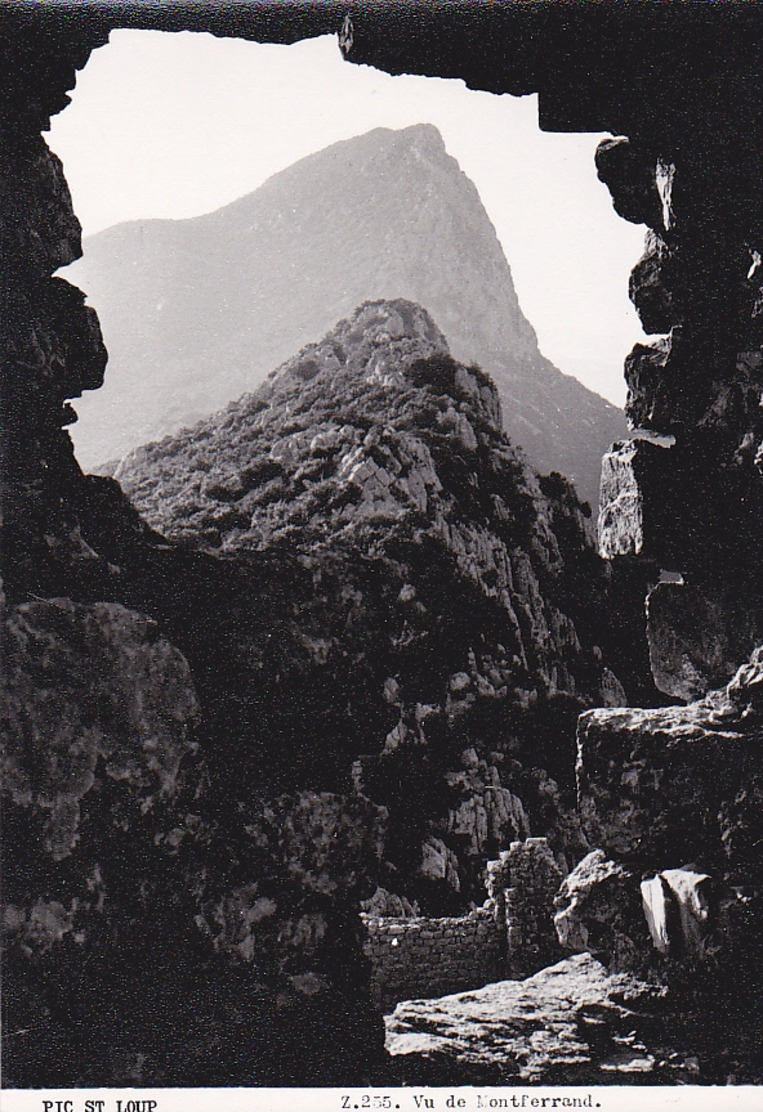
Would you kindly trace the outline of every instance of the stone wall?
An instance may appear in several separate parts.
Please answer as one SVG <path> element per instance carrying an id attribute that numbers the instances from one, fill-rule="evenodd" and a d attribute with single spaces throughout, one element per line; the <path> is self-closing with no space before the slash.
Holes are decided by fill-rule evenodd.
<path id="1" fill-rule="evenodd" d="M 563 875 L 544 837 L 528 837 L 524 842 L 516 841 L 494 861 L 487 863 L 486 880 L 488 898 L 483 906 L 462 917 L 384 916 L 364 914 L 362 918 L 368 935 L 364 950 L 372 965 L 372 994 L 382 1008 L 404 999 L 439 996 L 482 986 L 492 981 L 525 976 L 558 959 L 561 954 L 553 924 L 554 903 Z"/>
<path id="2" fill-rule="evenodd" d="M 514 841 L 508 850 L 501 853 L 499 859 L 488 863 L 486 881 L 488 893 L 493 903 L 497 922 L 504 926 L 506 950 L 506 975 L 517 977 L 525 976 L 559 959 L 560 951 L 552 919 L 554 902 L 564 875 L 556 861 L 545 837 L 529 837 L 524 842 Z"/>
<path id="3" fill-rule="evenodd" d="M 372 963 L 372 991 L 375 1001 L 385 1008 L 401 1000 L 444 995 L 483 985 L 505 977 L 505 934 L 490 907 L 482 907 L 463 917 L 430 918 L 420 917 L 411 918 L 362 916 L 368 934 L 365 951 Z"/>

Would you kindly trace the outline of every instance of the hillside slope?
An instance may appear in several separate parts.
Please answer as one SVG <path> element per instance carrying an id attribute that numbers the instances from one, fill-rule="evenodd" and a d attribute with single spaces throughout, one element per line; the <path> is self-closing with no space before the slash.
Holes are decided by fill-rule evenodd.
<path id="1" fill-rule="evenodd" d="M 331 762 L 390 813 L 387 887 L 442 911 L 480 893 L 479 874 L 488 856 L 529 831 L 550 835 L 557 851 L 573 857 L 582 848 L 574 816 L 574 718 L 583 707 L 621 701 L 623 689 L 603 661 L 609 571 L 591 547 L 589 526 L 570 487 L 559 476 L 540 480 L 501 431 L 497 391 L 483 371 L 454 361 L 441 332 L 421 307 L 400 301 L 367 303 L 324 338 L 284 364 L 259 389 L 180 435 L 138 449 L 124 460 L 116 476 L 147 521 L 166 536 L 228 560 L 240 583 L 230 608 L 210 605 L 204 640 L 215 644 L 216 679 L 202 684 L 217 702 L 206 711 L 226 739 L 235 730 L 245 747 L 273 746 L 300 759 L 304 772 Z"/>
<path id="2" fill-rule="evenodd" d="M 333 145 L 274 176 L 253 193 L 209 215 L 181 221 L 159 220 L 122 224 L 92 237 L 71 274 L 98 310 L 110 356 L 104 387 L 77 402 L 81 422 L 72 429 L 82 465 L 91 468 L 206 415 L 259 384 L 270 370 L 368 299 L 404 297 L 424 306 L 445 331 L 455 358 L 479 363 L 496 381 L 507 430 L 541 472 L 557 470 L 571 479 L 584 499 L 597 503 L 601 452 L 626 431 L 622 412 L 555 368 L 539 351 L 535 334 L 519 307 L 508 263 L 474 185 L 447 153 L 438 131 L 428 124 L 397 131 L 382 129 Z"/>

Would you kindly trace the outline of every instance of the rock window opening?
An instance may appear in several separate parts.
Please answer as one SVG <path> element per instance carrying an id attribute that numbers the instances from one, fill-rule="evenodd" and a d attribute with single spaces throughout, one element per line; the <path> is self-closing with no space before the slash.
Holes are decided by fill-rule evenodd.
<path id="1" fill-rule="evenodd" d="M 99 233 L 122 244 L 118 290 L 139 351 L 109 428 L 124 432 L 133 403 L 154 393 L 164 411 L 194 396 L 170 365 L 187 334 L 205 342 L 201 381 L 210 393 L 265 343 L 229 327 L 258 300 L 240 281 L 211 312 L 207 289 L 190 296 L 189 274 L 256 226 L 278 243 L 300 206 L 284 204 L 284 181 L 341 224 L 270 281 L 261 298 L 278 326 L 277 293 L 307 276 L 300 307 L 330 274 L 364 255 L 385 276 L 391 231 L 403 233 L 442 283 L 442 312 L 413 287 L 354 296 L 269 365 L 281 370 L 239 400 L 223 399 L 189 431 L 119 448 L 80 470 L 68 436 L 71 398 L 96 398 L 105 360 L 95 279 L 82 282 L 94 308 L 57 272 L 79 253 L 79 233 L 61 167 L 39 134 L 64 107 L 76 73 L 119 23 L 291 39 L 336 27 L 330 4 L 291 11 L 254 5 L 79 6 L 62 21 L 57 7 L 16 5 L 1 11 L 2 114 L 3 544 L 3 701 L 10 709 L 4 739 L 4 970 L 4 1085 L 359 1085 L 401 1079 L 374 998 L 373 947 L 403 987 L 414 950 L 522 962 L 548 943 L 578 954 L 508 989 L 457 1000 L 462 1014 L 481 1000 L 483 1029 L 521 998 L 540 1032 L 565 1011 L 565 1082 L 617 1079 L 630 1069 L 657 1081 L 759 1081 L 760 967 L 759 767 L 761 600 L 759 155 L 747 140 L 759 119 L 758 11 L 753 5 L 635 5 L 450 5 L 433 39 L 421 7 L 393 6 L 403 34 L 389 38 L 387 5 L 359 7 L 344 42 L 352 61 L 390 69 L 469 78 L 490 125 L 506 102 L 493 92 L 537 93 L 540 124 L 553 131 L 611 133 L 597 148 L 596 167 L 625 223 L 649 227 L 647 251 L 632 273 L 631 294 L 653 342 L 637 344 L 625 362 L 632 436 L 616 433 L 605 460 L 598 556 L 566 462 L 532 469 L 547 411 L 557 431 L 579 405 L 544 402 L 554 383 L 582 396 L 546 359 L 503 256 L 498 216 L 488 216 L 445 127 L 400 116 L 344 140 L 360 184 L 417 182 L 395 209 L 367 205 L 360 237 L 337 152 L 313 151 L 309 185 L 286 156 L 279 177 L 183 223 L 207 238 L 171 247 L 174 285 L 189 302 L 157 370 L 146 370 L 156 328 L 172 317 L 171 293 L 145 281 L 168 215 Z M 459 1059 L 459 1081 L 558 1080 L 557 1064 L 524 1028 L 513 1043 L 480 1037 L 478 1060 Z M 460 345 L 455 308 L 477 329 L 494 319 L 497 300 L 509 306 L 514 340 L 479 358 Z M 509 349 L 536 392 L 523 409 L 514 376 L 494 370 Z M 404 1041 L 415 1013 L 425 1048 L 432 1014 L 407 1005 L 390 1037 Z M 406 1057 L 406 1078 L 433 1080 L 431 1059 Z M 567 283 L 567 317 L 583 317 L 578 285 Z M 454 979 L 493 975 L 455 962 Z M 311 215 L 297 238 L 303 249 L 319 225 Z M 555 934 L 548 937 L 548 894 L 554 886 Z M 148 145 L 148 112 L 132 112 Z M 475 277 L 489 263 L 489 292 Z M 232 211 L 244 225 L 221 231 Z"/>

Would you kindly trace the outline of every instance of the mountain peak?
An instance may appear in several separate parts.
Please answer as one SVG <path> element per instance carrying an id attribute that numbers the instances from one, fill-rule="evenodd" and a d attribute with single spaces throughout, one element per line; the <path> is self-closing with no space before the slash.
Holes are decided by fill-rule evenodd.
<path id="1" fill-rule="evenodd" d="M 445 144 L 439 129 L 433 124 L 426 122 L 421 122 L 398 129 L 379 127 L 363 135 L 352 138 L 345 142 L 354 143 L 360 140 L 368 140 L 370 145 L 377 144 L 384 140 L 396 146 L 405 145 L 411 145 L 425 146 L 432 150 L 441 153 L 446 152 Z"/>
<path id="2" fill-rule="evenodd" d="M 73 276 L 98 312 L 110 357 L 104 388 L 77 401 L 81 423 L 72 431 L 79 460 L 89 468 L 200 419 L 260 384 L 271 370 L 367 301 L 405 299 L 428 310 L 446 337 L 455 360 L 481 366 L 497 384 L 507 432 L 541 472 L 558 471 L 572 480 L 585 500 L 597 501 L 601 454 L 626 431 L 622 414 L 573 379 L 561 374 L 539 351 L 534 330 L 521 311 L 506 258 L 474 185 L 447 152 L 437 128 L 426 122 L 398 130 L 383 128 L 334 144 L 279 173 L 254 192 L 216 212 L 190 220 L 136 223 L 91 238 Z"/>
<path id="3" fill-rule="evenodd" d="M 584 704 L 623 697 L 619 684 L 603 663 L 599 630 L 607 630 L 607 574 L 591 547 L 585 515 L 565 481 L 541 482 L 502 430 L 495 391 L 481 371 L 454 360 L 429 313 L 407 299 L 369 301 L 287 362 L 258 389 L 190 430 L 139 450 L 125 460 L 116 476 L 145 518 L 166 536 L 224 557 L 226 587 L 204 614 L 203 646 L 214 645 L 213 720 L 221 738 L 242 737 L 244 754 L 261 738 L 281 754 L 300 751 L 300 776 L 313 760 L 323 775 L 327 759 L 353 771 L 354 786 L 389 811 L 389 872 L 417 899 L 433 899 L 435 915 L 480 890 L 484 846 L 508 844 L 541 813 L 547 829 L 559 818 L 560 849 L 579 837 L 557 809 L 562 798 L 550 774 L 569 792 L 574 783 L 574 716 Z M 424 868 L 433 834 L 450 866 L 442 875 Z M 220 614 L 222 635 L 210 642 L 206 623 L 207 613 Z M 521 772 L 525 753 L 538 778 Z M 461 791 L 480 802 L 461 807 Z M 491 821 L 477 823 L 477 809 Z"/>
<path id="4" fill-rule="evenodd" d="M 381 350 L 404 341 L 409 351 L 449 354 L 448 341 L 424 308 L 404 298 L 391 300 L 368 300 L 358 307 L 349 318 L 340 322 L 319 342 L 306 345 L 296 356 L 271 373 L 267 381 L 273 383 L 296 376 L 302 381 L 309 376 L 308 371 L 315 373 L 330 363 L 337 366 L 354 366 L 367 357 L 369 349 Z M 408 363 L 404 359 L 399 367 L 403 367 Z"/>
<path id="5" fill-rule="evenodd" d="M 509 531 L 516 542 L 518 525 L 542 498 L 535 476 L 501 430 L 500 407 L 495 386 L 477 366 L 468 367 L 451 357 L 445 337 L 426 310 L 406 299 L 366 301 L 322 338 L 283 363 L 257 390 L 179 434 L 139 448 L 124 459 L 115 476 L 152 526 L 166 535 L 230 553 L 250 551 L 292 535 L 297 522 L 309 541 L 353 536 L 367 527 L 401 526 L 447 533 L 457 522 L 479 523 L 488 516 L 496 529 L 512 521 Z"/>

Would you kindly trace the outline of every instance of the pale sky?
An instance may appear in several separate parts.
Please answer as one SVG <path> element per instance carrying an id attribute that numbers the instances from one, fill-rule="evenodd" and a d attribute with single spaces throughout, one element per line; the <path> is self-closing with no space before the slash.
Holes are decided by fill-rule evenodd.
<path id="1" fill-rule="evenodd" d="M 521 307 L 537 331 L 541 349 L 559 368 L 619 405 L 624 401 L 623 359 L 642 333 L 627 295 L 628 273 L 642 250 L 644 229 L 627 223 L 615 215 L 607 189 L 597 179 L 592 158 L 600 135 L 541 134 L 537 124 L 537 98 L 470 92 L 461 81 L 390 75 L 344 62 L 333 36 L 310 40 L 289 47 L 215 38 L 209 34 L 124 31 L 112 32 L 110 44 L 94 52 L 74 91 L 71 105 L 54 120 L 48 140 L 63 162 L 85 236 L 126 220 L 158 217 L 183 218 L 209 212 L 256 189 L 267 178 L 306 155 L 379 126 L 398 128 L 425 121 L 437 125 L 447 148 L 476 185 L 510 263 Z"/>

